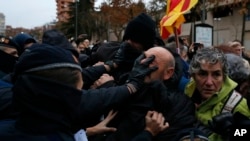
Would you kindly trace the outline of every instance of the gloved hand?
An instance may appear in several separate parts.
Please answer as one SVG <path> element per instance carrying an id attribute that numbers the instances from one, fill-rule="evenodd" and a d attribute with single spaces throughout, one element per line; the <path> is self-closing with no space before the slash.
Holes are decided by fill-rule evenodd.
<path id="1" fill-rule="evenodd" d="M 131 69 L 133 66 L 134 62 L 139 55 L 140 57 L 140 55 L 142 52 L 133 47 L 128 43 L 127 42 L 123 42 L 120 46 L 120 47 L 116 53 L 113 59 L 113 62 L 117 64 L 115 65 L 118 65 L 118 68 L 125 68 L 131 70 Z"/>
<path id="2" fill-rule="evenodd" d="M 230 128 L 232 127 L 233 123 L 234 122 L 232 113 L 228 112 L 224 113 L 222 113 L 212 118 L 212 120 L 208 121 L 208 125 L 210 126 L 211 130 L 223 136 L 228 136 L 228 135 L 230 132 Z"/>
<path id="3" fill-rule="evenodd" d="M 132 89 L 133 93 L 134 93 L 140 89 L 143 85 L 144 84 L 144 80 L 145 76 L 149 75 L 152 72 L 158 69 L 158 67 L 157 66 L 149 67 L 149 66 L 153 61 L 156 58 L 153 55 L 147 58 L 145 58 L 145 54 L 142 54 L 136 59 L 132 70 L 130 73 L 129 80 L 128 78 L 127 84 L 132 85 L 133 87 Z M 143 61 L 142 63 L 142 59 Z"/>

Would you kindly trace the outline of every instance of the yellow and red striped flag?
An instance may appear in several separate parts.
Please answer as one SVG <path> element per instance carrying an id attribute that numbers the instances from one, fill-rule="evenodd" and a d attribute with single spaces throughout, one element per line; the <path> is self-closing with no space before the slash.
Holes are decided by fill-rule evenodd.
<path id="1" fill-rule="evenodd" d="M 185 22 L 185 18 L 184 18 L 183 14 L 188 11 L 194 6 L 195 6 L 198 1 L 199 0 L 167 0 L 167 4 L 166 15 L 161 19 L 160 23 L 161 33 L 161 37 L 164 39 L 168 38 L 168 36 L 173 33 L 174 33 L 174 29 L 175 27 L 178 31 L 179 34 L 180 32 L 180 30 L 181 24 Z"/>

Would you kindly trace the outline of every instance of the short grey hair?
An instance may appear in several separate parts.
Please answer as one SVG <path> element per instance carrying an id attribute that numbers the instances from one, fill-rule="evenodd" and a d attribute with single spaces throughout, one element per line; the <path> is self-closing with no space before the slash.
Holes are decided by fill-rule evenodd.
<path id="1" fill-rule="evenodd" d="M 206 63 L 215 64 L 219 62 L 221 63 L 222 67 L 223 74 L 224 76 L 227 75 L 228 72 L 226 58 L 223 52 L 222 52 L 216 48 L 212 47 L 206 47 L 197 51 L 195 55 L 194 55 L 190 64 L 189 71 L 189 72 L 191 75 L 198 72 L 201 68 L 201 64 Z"/>
<path id="2" fill-rule="evenodd" d="M 233 80 L 238 83 L 240 83 L 248 79 L 249 74 L 250 76 L 250 71 L 248 67 L 246 66 L 245 65 L 243 59 L 239 56 L 229 53 L 231 54 L 225 54 L 227 59 L 228 71 L 228 76 Z"/>

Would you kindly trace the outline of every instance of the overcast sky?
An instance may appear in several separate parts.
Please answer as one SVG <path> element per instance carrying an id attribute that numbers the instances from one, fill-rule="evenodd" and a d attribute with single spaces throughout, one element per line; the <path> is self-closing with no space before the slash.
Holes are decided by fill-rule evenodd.
<path id="1" fill-rule="evenodd" d="M 53 20 L 56 19 L 56 4 L 55 0 L 0 0 L 0 12 L 4 14 L 5 16 L 5 25 L 10 25 L 13 27 L 17 27 L 32 28 L 38 26 L 40 26 Z"/>
<path id="2" fill-rule="evenodd" d="M 56 19 L 56 0 L 0 0 L 0 13 L 3 13 L 5 16 L 5 25 L 10 25 L 15 28 L 16 27 L 32 28 L 34 27 L 43 25 Z M 97 0 L 98 2 L 96 3 L 99 3 L 104 0 Z"/>
<path id="3" fill-rule="evenodd" d="M 15 27 L 34 28 L 34 27 L 43 25 L 50 22 L 54 20 L 56 20 L 56 0 L 0 0 L 0 13 L 3 13 L 5 16 L 5 25 L 10 25 L 15 28 Z M 102 0 L 96 0 L 96 5 L 100 5 L 100 3 L 104 1 Z"/>

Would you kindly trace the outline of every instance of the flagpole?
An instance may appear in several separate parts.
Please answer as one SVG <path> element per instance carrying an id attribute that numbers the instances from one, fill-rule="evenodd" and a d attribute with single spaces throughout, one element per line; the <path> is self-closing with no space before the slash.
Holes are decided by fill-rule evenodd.
<path id="1" fill-rule="evenodd" d="M 180 54 L 180 49 L 179 40 L 178 31 L 176 27 L 175 26 L 173 27 L 175 39 L 176 45 L 176 49 L 178 54 Z"/>

